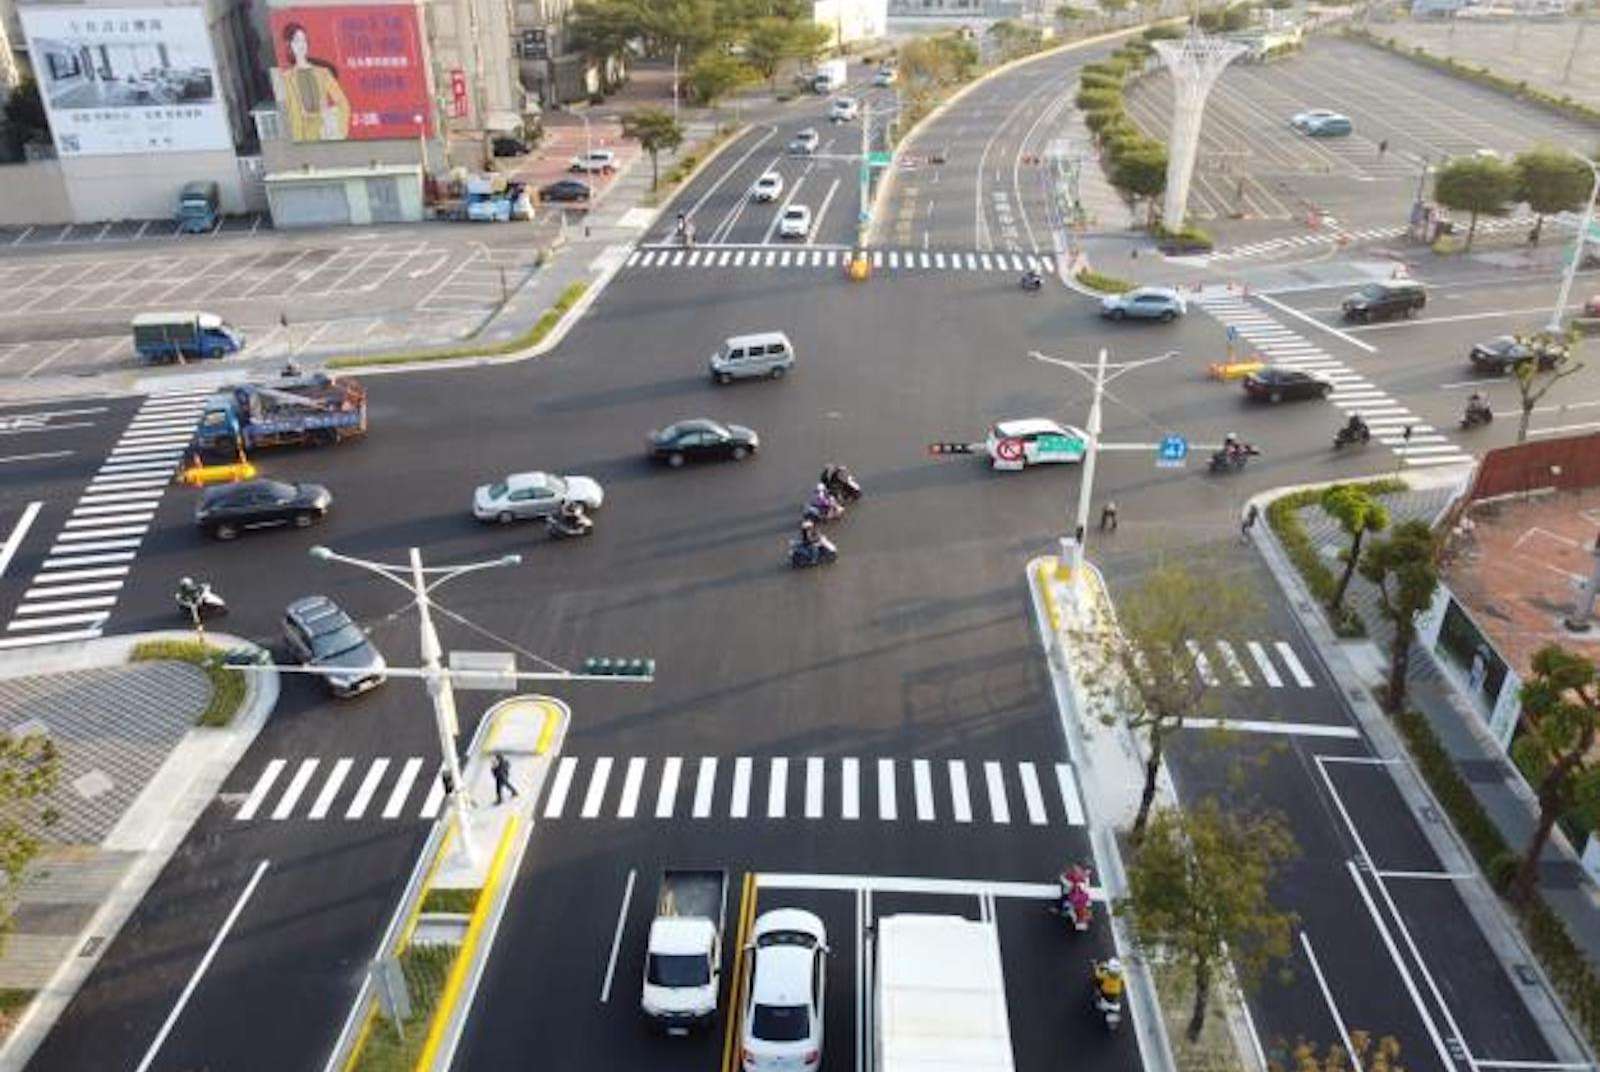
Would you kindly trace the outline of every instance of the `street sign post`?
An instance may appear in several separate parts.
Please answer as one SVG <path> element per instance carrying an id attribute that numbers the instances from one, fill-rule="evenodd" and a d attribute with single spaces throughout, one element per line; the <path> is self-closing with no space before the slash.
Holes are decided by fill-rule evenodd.
<path id="1" fill-rule="evenodd" d="M 1187 441 L 1184 437 L 1176 435 L 1168 435 L 1163 437 L 1158 447 L 1156 466 L 1162 468 L 1181 468 L 1185 466 L 1189 447 Z"/>

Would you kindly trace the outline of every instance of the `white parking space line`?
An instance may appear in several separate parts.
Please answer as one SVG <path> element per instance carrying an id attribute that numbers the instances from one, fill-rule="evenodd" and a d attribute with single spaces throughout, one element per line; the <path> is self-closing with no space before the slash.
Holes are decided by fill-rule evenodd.
<path id="1" fill-rule="evenodd" d="M 709 817 L 714 793 L 717 759 L 713 757 L 702 757 L 700 761 L 692 814 L 694 818 L 701 819 Z"/>
<path id="2" fill-rule="evenodd" d="M 635 816 L 647 760 L 642 757 L 634 757 L 629 759 L 617 812 L 617 818 L 630 819 Z"/>
<path id="3" fill-rule="evenodd" d="M 669 818 L 673 814 L 679 781 L 681 776 L 682 758 L 674 756 L 667 758 L 664 762 L 661 782 L 659 786 L 655 814 L 656 818 Z"/>
<path id="4" fill-rule="evenodd" d="M 879 759 L 877 763 L 878 777 L 878 807 L 880 820 L 891 821 L 897 820 L 896 778 L 894 761 L 889 759 Z"/>
<path id="5" fill-rule="evenodd" d="M 730 818 L 745 819 L 748 814 L 753 762 L 750 757 L 737 757 L 735 761 L 730 806 Z"/>
<path id="6" fill-rule="evenodd" d="M 582 818 L 591 819 L 598 816 L 613 763 L 612 757 L 607 756 L 596 759 L 593 767 L 580 813 Z"/>
<path id="7" fill-rule="evenodd" d="M 787 758 L 777 757 L 770 760 L 768 803 L 767 812 L 768 818 L 784 818 L 786 810 L 788 762 Z"/>
<path id="8" fill-rule="evenodd" d="M 363 816 L 377 790 L 383 776 L 390 764 L 390 759 L 381 757 L 373 761 L 345 812 L 345 819 L 358 819 Z"/>

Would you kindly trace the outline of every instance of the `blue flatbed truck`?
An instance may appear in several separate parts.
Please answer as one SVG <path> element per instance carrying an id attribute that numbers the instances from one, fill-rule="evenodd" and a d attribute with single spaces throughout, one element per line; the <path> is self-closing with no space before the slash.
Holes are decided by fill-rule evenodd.
<path id="1" fill-rule="evenodd" d="M 242 384 L 221 391 L 209 398 L 195 433 L 195 446 L 201 458 L 226 457 L 264 447 L 287 445 L 328 445 L 367 433 L 367 407 L 364 387 L 356 380 L 319 374 L 283 378 L 269 383 Z"/>

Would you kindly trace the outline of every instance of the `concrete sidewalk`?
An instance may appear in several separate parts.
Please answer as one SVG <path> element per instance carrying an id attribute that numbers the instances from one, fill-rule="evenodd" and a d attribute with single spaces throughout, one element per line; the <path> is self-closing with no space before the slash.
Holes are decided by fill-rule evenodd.
<path id="1" fill-rule="evenodd" d="M 13 930 L 0 953 L 0 987 L 37 991 L 0 1045 L 0 1072 L 23 1068 L 263 726 L 279 695 L 277 672 L 248 674 L 244 699 L 228 727 L 196 726 L 211 697 L 211 686 L 203 671 L 185 662 L 126 662 L 134 645 L 152 639 L 193 640 L 191 632 L 173 632 L 108 638 L 0 655 L 0 730 L 10 734 L 44 733 L 56 742 L 61 756 L 61 778 L 52 800 L 62 819 L 44 834 L 48 842 L 18 896 Z M 214 631 L 209 638 L 215 647 L 255 649 L 250 642 Z"/>

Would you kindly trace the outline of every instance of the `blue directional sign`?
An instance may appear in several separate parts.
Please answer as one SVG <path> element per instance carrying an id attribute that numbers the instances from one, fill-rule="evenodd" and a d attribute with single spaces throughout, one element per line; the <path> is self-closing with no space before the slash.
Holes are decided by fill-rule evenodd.
<path id="1" fill-rule="evenodd" d="M 1166 435 L 1161 441 L 1158 448 L 1157 467 L 1172 468 L 1179 468 L 1184 466 L 1189 449 L 1189 445 L 1184 437 L 1177 435 Z"/>

